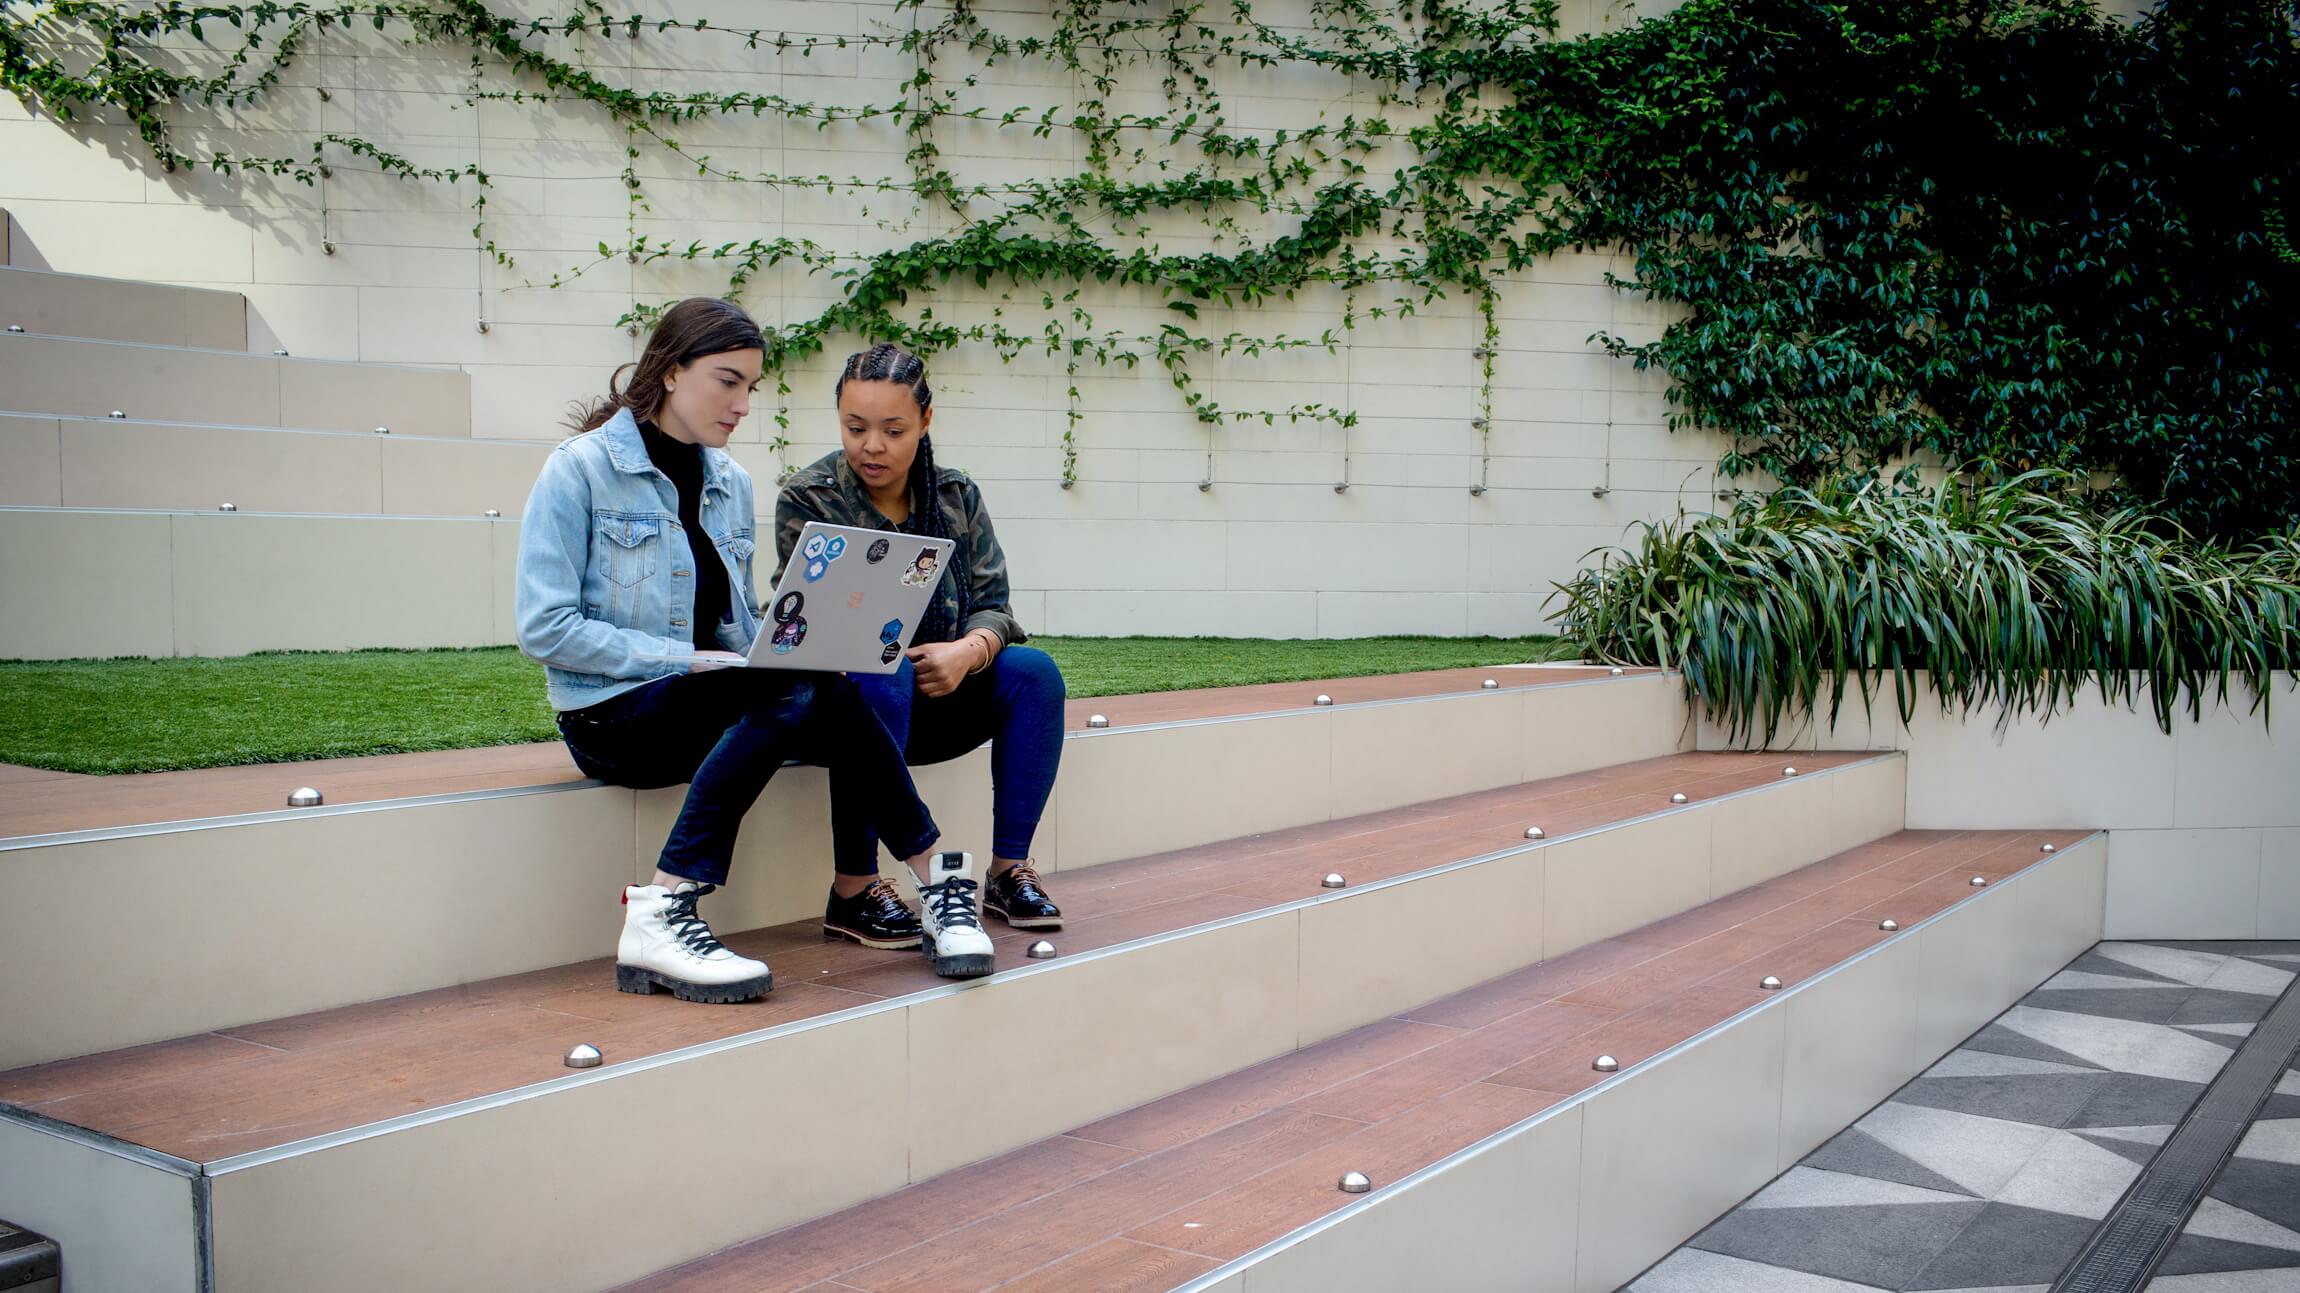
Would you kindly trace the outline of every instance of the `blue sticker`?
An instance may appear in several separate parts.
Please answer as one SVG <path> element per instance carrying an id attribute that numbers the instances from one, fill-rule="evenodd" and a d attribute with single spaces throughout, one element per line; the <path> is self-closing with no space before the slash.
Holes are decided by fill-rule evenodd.
<path id="1" fill-rule="evenodd" d="M 818 533 L 808 536 L 802 547 L 802 555 L 811 562 L 823 556 L 828 545 L 828 541 L 825 535 Z"/>
<path id="2" fill-rule="evenodd" d="M 809 582 L 819 581 L 828 571 L 828 562 L 819 558 L 809 561 L 804 570 L 804 578 Z"/>
<path id="3" fill-rule="evenodd" d="M 843 555 L 847 547 L 847 541 L 844 536 L 832 536 L 829 541 L 825 553 L 826 559 L 834 561 Z"/>
<path id="4" fill-rule="evenodd" d="M 901 639 L 903 628 L 902 620 L 897 619 L 888 621 L 881 629 L 881 642 L 890 645 L 896 643 Z"/>

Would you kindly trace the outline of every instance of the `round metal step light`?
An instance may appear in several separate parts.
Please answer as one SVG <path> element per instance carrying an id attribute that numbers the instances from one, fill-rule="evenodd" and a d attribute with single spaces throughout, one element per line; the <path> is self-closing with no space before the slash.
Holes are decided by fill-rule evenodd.
<path id="1" fill-rule="evenodd" d="M 1483 680 L 1481 684 L 1481 689 L 1498 689 L 1498 681 L 1494 679 L 1489 678 Z"/>
<path id="2" fill-rule="evenodd" d="M 1041 939 L 1031 943 L 1026 952 L 1026 956 L 1030 959 L 1054 959 L 1057 955 L 1057 950 L 1054 944 L 1047 940 Z"/>
<path id="3" fill-rule="evenodd" d="M 491 519 L 498 519 L 502 516 L 500 510 L 490 508 L 485 511 L 484 516 Z"/>
<path id="4" fill-rule="evenodd" d="M 121 410 L 113 410 L 109 413 L 109 417 L 114 420 L 126 420 L 127 414 Z"/>
<path id="5" fill-rule="evenodd" d="M 1592 1070 L 1603 1073 L 1617 1072 L 1619 1068 L 1619 1062 L 1612 1055 L 1599 1055 L 1592 1063 Z"/>
<path id="6" fill-rule="evenodd" d="M 385 435 L 391 434 L 391 429 L 387 426 L 378 426 L 374 428 L 374 433 Z"/>
<path id="7" fill-rule="evenodd" d="M 2050 842 L 2045 842 L 2040 847 L 2040 852 L 2047 854 L 2051 854 L 2056 852 L 2056 845 Z"/>
<path id="8" fill-rule="evenodd" d="M 1370 1179 L 1363 1173 L 1355 1170 L 1344 1173 L 1337 1186 L 1342 1192 L 1356 1194 L 1368 1193 L 1371 1188 Z"/>
<path id="9" fill-rule="evenodd" d="M 1970 882 L 1970 886 L 1975 888 L 1987 886 L 1989 882 L 1986 877 L 1976 875 L 1971 878 Z"/>
<path id="10" fill-rule="evenodd" d="M 1321 693 L 1314 698 L 1313 705 L 1323 707 L 1330 706 L 1334 703 L 1330 695 Z"/>
<path id="11" fill-rule="evenodd" d="M 1881 931 L 1888 932 L 1897 932 L 1900 928 L 1898 921 L 1888 918 L 1881 921 L 1878 927 Z"/>
<path id="12" fill-rule="evenodd" d="M 1339 873 L 1328 873 L 1321 880 L 1321 886 L 1330 889 L 1338 889 L 1346 887 L 1346 878 Z"/>
<path id="13" fill-rule="evenodd" d="M 1670 801 L 1673 804 L 1681 805 L 1689 802 L 1687 795 L 1681 792 L 1671 794 Z"/>
<path id="14" fill-rule="evenodd" d="M 1777 991 L 1783 987 L 1782 981 L 1777 976 L 1767 975 L 1762 978 L 1759 985 L 1761 989 L 1768 991 Z"/>
<path id="15" fill-rule="evenodd" d="M 1106 715 L 1094 714 L 1087 719 L 1087 727 L 1099 729 L 1109 727 L 1110 723 Z"/>
<path id="16" fill-rule="evenodd" d="M 596 1047 L 586 1042 L 575 1046 L 567 1053 L 564 1062 L 567 1067 L 581 1069 L 599 1067 L 603 1061 L 602 1052 Z"/>
<path id="17" fill-rule="evenodd" d="M 1785 766 L 1782 770 L 1782 777 L 1793 777 L 1799 775 L 1799 770 L 1793 766 Z"/>
<path id="18" fill-rule="evenodd" d="M 289 357 L 289 350 L 282 348 L 277 348 L 272 351 L 273 357 Z"/>
<path id="19" fill-rule="evenodd" d="M 235 512 L 238 510 L 236 504 L 231 502 L 226 502 L 219 505 L 218 511 L 223 512 Z"/>
<path id="20" fill-rule="evenodd" d="M 1536 826 L 1530 826 L 1525 830 L 1524 837 L 1530 840 L 1541 840 L 1546 838 L 1546 834 L 1543 828 Z"/>
<path id="21" fill-rule="evenodd" d="M 311 787 L 299 787 L 291 792 L 287 798 L 288 807 L 305 808 L 319 806 L 325 801 L 321 791 Z"/>
<path id="22" fill-rule="evenodd" d="M 23 334 L 26 330 L 22 325 L 16 324 L 10 324 L 7 329 L 9 333 L 16 334 Z"/>
<path id="23" fill-rule="evenodd" d="M 1610 675 L 1615 677 L 1624 676 L 1625 671 L 1622 667 L 1615 666 L 1610 669 Z"/>

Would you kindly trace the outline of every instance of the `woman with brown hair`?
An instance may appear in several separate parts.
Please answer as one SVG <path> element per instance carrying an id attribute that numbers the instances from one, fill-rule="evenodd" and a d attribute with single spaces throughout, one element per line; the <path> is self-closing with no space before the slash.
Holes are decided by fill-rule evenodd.
<path id="1" fill-rule="evenodd" d="M 757 632 L 754 495 L 750 477 L 723 449 L 745 415 L 762 369 L 764 344 L 756 323 L 730 302 L 694 297 L 665 312 L 636 364 L 617 370 L 605 398 L 585 406 L 571 424 L 577 432 L 550 456 L 528 501 L 521 532 L 515 613 L 520 647 L 547 667 L 549 697 L 576 765 L 589 776 L 635 789 L 690 783 L 650 883 L 624 889 L 625 923 L 618 950 L 617 986 L 640 994 L 664 987 L 683 999 L 727 1002 L 754 999 L 772 988 L 767 965 L 726 949 L 696 910 L 697 901 L 725 883 L 741 818 L 786 759 L 803 758 L 870 783 L 876 827 L 929 890 L 930 870 L 965 873 L 966 855 L 932 855 L 938 832 L 886 730 L 842 675 L 741 668 Z"/>

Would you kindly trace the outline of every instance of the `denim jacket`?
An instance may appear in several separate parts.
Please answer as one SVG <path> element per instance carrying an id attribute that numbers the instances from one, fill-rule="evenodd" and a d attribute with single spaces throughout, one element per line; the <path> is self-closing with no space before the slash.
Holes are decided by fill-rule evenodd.
<path id="1" fill-rule="evenodd" d="M 549 457 L 527 502 L 520 536 L 515 601 L 516 636 L 522 652 L 547 666 L 549 700 L 558 711 L 590 706 L 656 678 L 689 672 L 695 648 L 689 619 L 695 612 L 691 539 L 679 521 L 676 487 L 652 464 L 632 413 L 621 409 L 602 428 L 568 439 Z M 705 449 L 701 521 L 733 581 L 730 622 L 717 635 L 726 650 L 747 653 L 757 633 L 753 559 L 756 545 L 753 484 L 747 472 L 722 450 Z"/>

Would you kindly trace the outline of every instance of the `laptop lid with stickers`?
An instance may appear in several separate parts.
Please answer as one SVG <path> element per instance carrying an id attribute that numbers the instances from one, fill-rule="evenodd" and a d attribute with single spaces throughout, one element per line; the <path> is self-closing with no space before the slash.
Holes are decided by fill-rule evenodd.
<path id="1" fill-rule="evenodd" d="M 895 672 L 950 558 L 953 541 L 809 521 L 801 532 L 790 560 L 762 612 L 763 625 L 747 661 L 753 667 L 882 674 Z"/>

